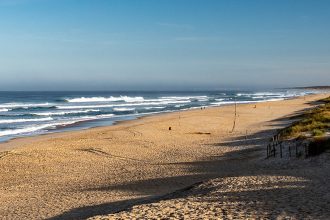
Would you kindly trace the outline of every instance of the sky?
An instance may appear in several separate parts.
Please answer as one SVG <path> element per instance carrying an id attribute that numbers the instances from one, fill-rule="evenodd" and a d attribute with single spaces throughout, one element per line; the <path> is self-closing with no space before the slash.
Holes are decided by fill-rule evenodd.
<path id="1" fill-rule="evenodd" d="M 330 85 L 330 0 L 162 0 L 0 0 L 0 90 L 160 90 L 171 90 L 241 88 L 270 88 L 317 85 Z"/>

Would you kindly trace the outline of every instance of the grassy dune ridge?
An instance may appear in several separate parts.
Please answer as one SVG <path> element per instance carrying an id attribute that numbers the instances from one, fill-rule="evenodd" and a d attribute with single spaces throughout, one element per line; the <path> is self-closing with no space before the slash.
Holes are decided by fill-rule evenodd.
<path id="1" fill-rule="evenodd" d="M 298 116 L 299 120 L 295 122 L 291 125 L 287 127 L 280 131 L 280 136 L 281 134 L 282 139 L 290 139 L 295 138 L 300 140 L 304 140 L 308 139 L 309 141 L 308 148 L 311 155 L 317 155 L 321 153 L 330 148 L 330 140 L 329 136 L 330 124 L 330 97 L 318 101 L 322 104 L 317 107 L 302 114 Z"/>
<path id="2" fill-rule="evenodd" d="M 290 126 L 282 130 L 281 133 L 282 137 L 287 138 L 303 136 L 314 136 L 312 137 L 322 136 L 326 134 L 329 130 L 330 126 L 330 97 L 328 97 L 328 98 L 320 100 L 322 104 L 316 108 L 308 111 L 300 116 L 298 116 L 302 118 L 300 120 L 294 123 Z"/>

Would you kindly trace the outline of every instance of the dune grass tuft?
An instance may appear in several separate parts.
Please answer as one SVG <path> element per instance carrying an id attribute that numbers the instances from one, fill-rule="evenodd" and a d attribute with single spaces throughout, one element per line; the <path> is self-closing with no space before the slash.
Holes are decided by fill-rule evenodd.
<path id="1" fill-rule="evenodd" d="M 318 136 L 323 136 L 330 128 L 330 97 L 327 98 L 319 101 L 323 102 L 323 104 L 318 107 L 303 114 L 300 120 L 294 123 L 290 126 L 284 129 L 280 132 L 283 138 L 295 138 L 304 135 L 315 137 Z"/>
<path id="2" fill-rule="evenodd" d="M 308 111 L 305 113 L 297 117 L 300 119 L 288 127 L 280 131 L 280 134 L 283 140 L 288 139 L 294 138 L 300 141 L 308 139 L 309 142 L 306 154 L 309 156 L 313 156 L 321 154 L 325 151 L 330 149 L 330 138 L 327 134 L 330 129 L 330 97 L 320 100 L 321 103 L 318 107 Z"/>

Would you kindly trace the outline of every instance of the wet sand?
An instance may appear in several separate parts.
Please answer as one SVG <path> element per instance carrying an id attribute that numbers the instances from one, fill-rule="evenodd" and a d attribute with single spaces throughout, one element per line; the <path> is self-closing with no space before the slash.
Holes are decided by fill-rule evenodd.
<path id="1" fill-rule="evenodd" d="M 80 131 L 67 132 L 13 140 L 7 143 L 0 144 L 0 219 L 83 219 L 91 217 L 98 218 L 154 218 L 169 217 L 178 218 L 207 216 L 216 218 L 215 213 L 222 218 L 258 217 L 267 218 L 289 215 L 298 219 L 299 204 L 305 202 L 306 207 L 310 207 L 303 216 L 322 218 L 330 213 L 322 208 L 329 203 L 329 187 L 320 183 L 327 180 L 329 175 L 319 175 L 328 165 L 323 162 L 315 162 L 312 170 L 302 169 L 307 162 L 296 161 L 283 163 L 273 160 L 265 160 L 265 148 L 271 135 L 279 128 L 286 126 L 289 122 L 285 117 L 314 106 L 309 103 L 327 96 L 325 95 L 313 95 L 284 101 L 261 103 L 256 104 L 237 105 L 237 113 L 236 126 L 233 132 L 234 106 L 195 110 L 150 116 L 108 127 L 103 127 Z M 203 182 L 187 189 L 164 197 L 161 196 L 198 183 Z M 303 200 L 304 196 L 291 197 L 291 192 L 295 195 L 306 191 L 310 196 Z M 132 210 L 109 216 L 109 214 L 135 206 Z M 315 190 L 324 194 L 316 194 L 310 189 L 315 186 Z M 271 194 L 263 194 L 267 189 Z M 286 210 L 284 202 L 289 204 Z M 277 190 L 283 192 L 278 195 Z"/>

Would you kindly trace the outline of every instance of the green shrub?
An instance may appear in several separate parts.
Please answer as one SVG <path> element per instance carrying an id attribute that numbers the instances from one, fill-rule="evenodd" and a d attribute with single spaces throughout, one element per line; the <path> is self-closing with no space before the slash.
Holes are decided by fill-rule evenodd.
<path id="1" fill-rule="evenodd" d="M 324 135 L 325 132 L 330 129 L 330 97 L 327 98 L 322 100 L 321 101 L 325 104 L 318 107 L 314 109 L 310 110 L 305 113 L 301 115 L 300 120 L 294 123 L 290 126 L 284 129 L 280 132 L 281 136 L 285 138 L 293 137 L 297 137 L 301 135 L 305 135 L 301 133 L 308 133 L 314 136 L 320 136 Z"/>
<path id="2" fill-rule="evenodd" d="M 313 129 L 312 134 L 314 136 L 322 136 L 326 133 L 325 132 L 324 130 L 317 129 Z"/>

